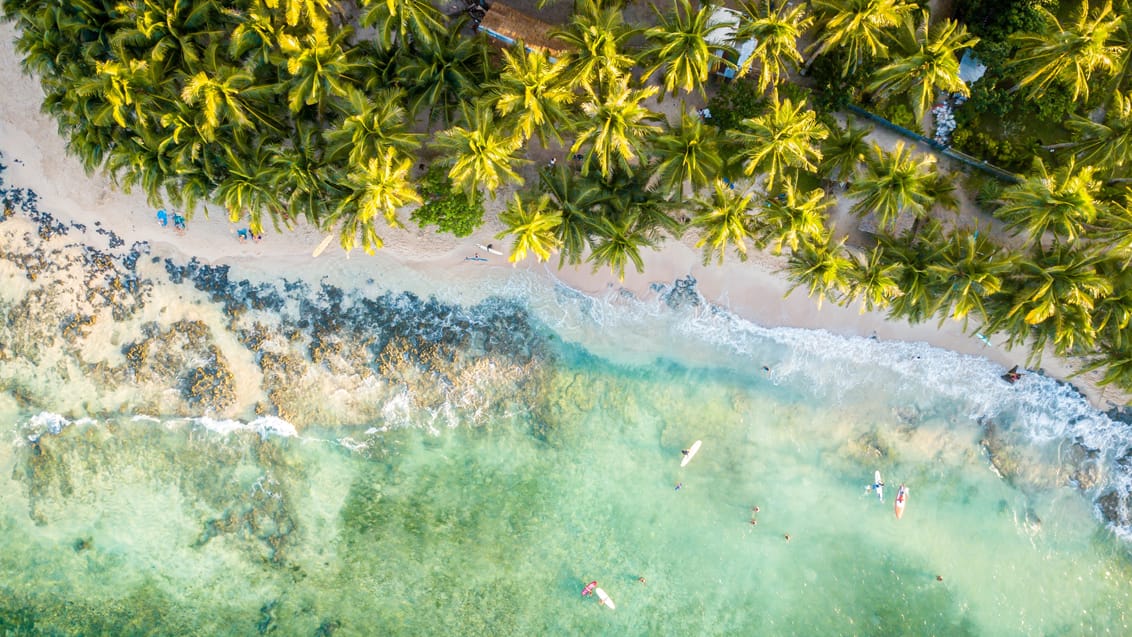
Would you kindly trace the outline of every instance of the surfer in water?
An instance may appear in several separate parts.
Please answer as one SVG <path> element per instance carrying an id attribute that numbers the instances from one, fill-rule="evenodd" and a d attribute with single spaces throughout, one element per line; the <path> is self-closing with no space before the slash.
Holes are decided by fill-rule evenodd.
<path id="1" fill-rule="evenodd" d="M 1008 382 L 1012 384 L 1016 382 L 1021 378 L 1022 374 L 1018 370 L 1018 365 L 1014 365 L 1003 377 Z"/>
<path id="2" fill-rule="evenodd" d="M 596 581 L 592 581 L 584 587 L 581 594 L 583 597 L 591 595 L 596 587 L 598 583 Z"/>

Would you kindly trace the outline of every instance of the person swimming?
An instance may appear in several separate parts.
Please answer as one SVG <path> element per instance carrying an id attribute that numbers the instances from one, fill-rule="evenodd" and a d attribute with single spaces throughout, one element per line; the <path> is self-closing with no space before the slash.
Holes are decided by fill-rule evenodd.
<path id="1" fill-rule="evenodd" d="M 581 595 L 584 597 L 592 594 L 598 583 L 595 580 L 586 585 L 582 591 Z"/>

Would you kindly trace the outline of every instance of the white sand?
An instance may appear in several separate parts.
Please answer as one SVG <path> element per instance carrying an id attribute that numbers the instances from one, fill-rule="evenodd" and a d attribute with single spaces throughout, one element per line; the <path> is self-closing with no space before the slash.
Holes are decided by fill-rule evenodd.
<path id="1" fill-rule="evenodd" d="M 509 267 L 501 256 L 480 267 L 463 267 L 463 257 L 478 251 L 476 243 L 504 243 L 491 237 L 501 228 L 493 217 L 510 195 L 503 192 L 488 205 L 488 224 L 468 240 L 415 229 L 405 214 L 410 229 L 383 231 L 387 246 L 372 257 L 356 250 L 348 261 L 335 244 L 316 260 L 310 256 L 324 235 L 306 225 L 281 235 L 268 229 L 263 242 L 239 242 L 224 210 L 212 210 L 189 219 L 187 232 L 180 236 L 156 223 L 155 210 L 141 193 L 123 194 L 103 175 L 86 176 L 78 161 L 67 155 L 54 121 L 39 111 L 43 94 L 36 80 L 22 74 L 12 45 L 16 29 L 7 22 L 0 26 L 0 80 L 7 94 L 0 104 L 0 147 L 7 165 L 6 182 L 35 190 L 41 197 L 40 207 L 62 221 L 88 224 L 88 241 L 103 246 L 106 241 L 93 233 L 96 221 L 128 242 L 148 241 L 156 254 L 185 260 L 194 256 L 207 264 L 225 263 L 272 276 L 289 273 L 309 279 L 314 274 L 339 272 L 362 284 L 388 268 L 409 268 L 420 276 L 458 285 L 461 277 L 487 276 Z M 778 271 L 786 260 L 758 252 L 745 264 L 732 257 L 723 265 L 703 266 L 692 236 L 665 244 L 661 251 L 645 250 L 645 275 L 629 270 L 622 284 L 606 269 L 593 273 L 589 264 L 561 269 L 528 261 L 519 265 L 544 275 L 549 285 L 556 279 L 585 293 L 603 293 L 613 286 L 621 286 L 640 296 L 647 296 L 652 282 L 668 283 L 690 274 L 698 280 L 698 289 L 705 298 L 761 325 L 818 328 L 841 334 L 926 342 L 955 351 L 983 356 L 1007 367 L 1025 362 L 1026 352 L 985 345 L 980 339 L 963 333 L 959 322 L 949 321 L 939 328 L 935 322 L 913 326 L 901 321 L 889 321 L 881 314 L 823 303 L 820 310 L 802 289 L 786 297 L 790 284 Z M 1129 397 L 1114 389 L 1097 386 L 1098 372 L 1069 379 L 1102 409 L 1129 402 Z M 1068 380 L 1076 364 L 1047 355 L 1041 360 L 1045 374 Z M 877 132 L 877 141 L 889 148 L 894 140 Z M 678 99 L 663 102 L 666 111 L 679 105 Z M 848 206 L 841 201 L 838 215 Z"/>

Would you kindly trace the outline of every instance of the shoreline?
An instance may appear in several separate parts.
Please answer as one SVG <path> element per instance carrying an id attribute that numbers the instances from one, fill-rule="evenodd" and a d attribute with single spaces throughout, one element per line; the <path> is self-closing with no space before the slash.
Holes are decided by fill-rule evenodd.
<path id="1" fill-rule="evenodd" d="M 194 257 L 207 264 L 226 264 L 273 279 L 285 274 L 306 279 L 333 276 L 344 278 L 338 283 L 357 288 L 380 276 L 386 268 L 405 269 L 423 279 L 454 284 L 478 276 L 473 267 L 487 268 L 487 276 L 505 275 L 506 257 L 493 257 L 486 263 L 463 261 L 477 251 L 476 244 L 498 242 L 493 236 L 501 229 L 495 216 L 509 198 L 509 190 L 486 202 L 486 223 L 471 237 L 461 239 L 424 229 L 383 230 L 386 245 L 372 257 L 357 249 L 351 257 L 335 244 L 317 259 L 310 256 L 324 235 L 305 224 L 279 235 L 266 227 L 263 242 L 239 242 L 225 211 L 209 207 L 207 218 L 198 211 L 182 236 L 156 222 L 155 210 L 140 193 L 121 193 L 104 174 L 87 176 L 78 161 L 67 154 L 54 120 L 39 111 L 43 96 L 37 80 L 23 74 L 13 44 L 15 26 L 5 22 L 0 31 L 6 42 L 0 53 L 0 75 L 10 92 L 0 108 L 0 136 L 8 183 L 36 191 L 41 208 L 61 221 L 88 225 L 87 238 L 91 240 L 91 227 L 114 232 L 128 244 L 147 241 L 154 253 L 186 261 Z M 560 283 L 590 296 L 621 288 L 642 299 L 651 296 L 653 283 L 671 284 L 690 275 L 697 280 L 696 288 L 706 301 L 762 326 L 821 329 L 841 335 L 926 343 L 952 351 L 986 358 L 1006 368 L 1025 364 L 1025 352 L 988 344 L 961 329 L 961 323 L 951 320 L 914 325 L 888 319 L 880 312 L 861 312 L 858 304 L 843 308 L 825 301 L 820 307 L 800 289 L 786 296 L 791 284 L 775 271 L 783 261 L 764 251 L 754 251 L 746 263 L 732 256 L 721 265 L 704 265 L 692 237 L 666 241 L 659 250 L 644 249 L 645 273 L 629 268 L 622 283 L 605 268 L 594 273 L 589 263 L 557 269 L 557 254 L 546 265 L 530 259 L 516 266 L 534 272 L 549 285 Z M 1074 385 L 1101 412 L 1126 404 L 1130 398 L 1114 387 L 1099 387 L 1100 372 L 1072 376 L 1077 369 L 1070 361 L 1047 354 L 1041 358 L 1039 372 Z"/>

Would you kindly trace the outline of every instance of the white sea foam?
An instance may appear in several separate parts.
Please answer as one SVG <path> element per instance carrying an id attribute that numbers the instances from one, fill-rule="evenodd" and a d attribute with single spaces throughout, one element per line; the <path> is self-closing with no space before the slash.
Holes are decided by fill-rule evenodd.
<path id="1" fill-rule="evenodd" d="M 230 419 L 216 419 L 209 417 L 200 417 L 192 418 L 191 422 L 212 431 L 225 435 L 240 431 L 254 431 L 264 438 L 271 436 L 288 437 L 297 437 L 298 433 L 294 426 L 285 420 L 272 416 L 263 416 L 249 422 Z"/>
<path id="2" fill-rule="evenodd" d="M 555 294 L 556 310 L 550 312 L 555 326 L 594 337 L 600 348 L 602 333 L 608 334 L 609 352 L 623 351 L 622 340 L 633 335 L 633 326 L 649 326 L 643 336 L 665 347 L 658 355 L 672 350 L 671 341 L 657 331 L 666 328 L 681 340 L 717 346 L 748 360 L 751 371 L 768 364 L 777 379 L 805 378 L 835 399 L 877 384 L 878 376 L 882 376 L 886 391 L 917 395 L 929 392 L 966 404 L 971 418 L 1010 416 L 1013 427 L 1022 427 L 1036 444 L 1072 438 L 1089 447 L 1102 450 L 1125 449 L 1130 441 L 1128 427 L 1097 411 L 1084 396 L 1067 384 L 1037 373 L 1028 373 L 1016 385 L 1001 381 L 1005 368 L 985 358 L 962 354 L 920 342 L 887 341 L 837 334 L 824 330 L 761 326 L 704 301 L 692 308 L 670 309 L 659 296 L 636 300 L 614 293 L 599 297 L 587 296 L 561 285 Z M 697 346 L 683 343 L 682 350 L 695 350 Z M 540 318 L 546 319 L 546 308 L 539 308 Z"/>
<path id="3" fill-rule="evenodd" d="M 577 338 L 593 353 L 624 361 L 626 352 L 647 360 L 650 348 L 655 356 L 675 356 L 679 360 L 703 360 L 700 350 L 718 348 L 747 362 L 745 368 L 752 373 L 767 364 L 772 381 L 815 392 L 824 400 L 836 402 L 882 387 L 887 399 L 917 404 L 929 397 L 942 397 L 962 407 L 972 421 L 987 419 L 1010 431 L 1013 436 L 1039 447 L 1073 442 L 1099 452 L 1103 477 L 1090 491 L 1093 498 L 1113 490 L 1122 495 L 1118 508 L 1124 510 L 1124 501 L 1132 491 L 1132 474 L 1114 462 L 1132 447 L 1132 427 L 1098 411 L 1073 386 L 1035 372 L 1026 373 L 1020 381 L 1011 385 L 1000 379 L 1006 369 L 989 359 L 950 351 L 921 342 L 886 341 L 838 334 L 823 330 L 760 326 L 700 299 L 699 305 L 671 309 L 659 294 L 645 299 L 636 299 L 614 291 L 596 298 L 560 285 L 551 295 L 511 282 L 510 291 L 526 295 L 535 314 L 565 338 Z M 1132 541 L 1132 527 L 1114 527 L 1115 532 Z M 642 340 L 627 348 L 628 339 Z"/>
<path id="4" fill-rule="evenodd" d="M 25 433 L 29 442 L 35 442 L 43 435 L 56 435 L 62 432 L 65 428 L 75 425 L 83 425 L 95 423 L 93 419 L 85 417 L 74 420 L 69 419 L 59 414 L 44 411 L 36 414 L 29 418 L 24 428 Z"/>

